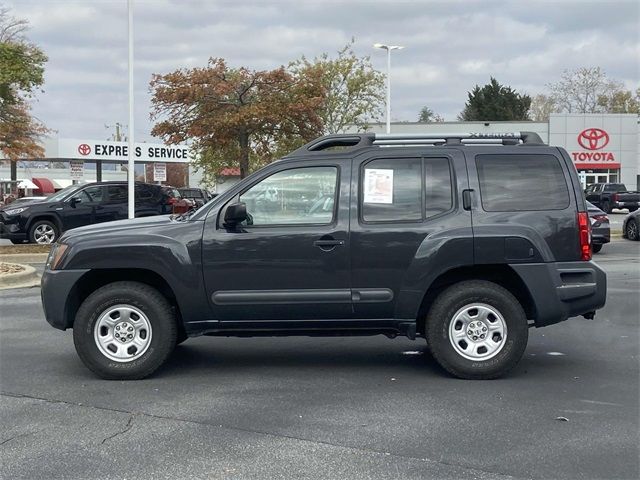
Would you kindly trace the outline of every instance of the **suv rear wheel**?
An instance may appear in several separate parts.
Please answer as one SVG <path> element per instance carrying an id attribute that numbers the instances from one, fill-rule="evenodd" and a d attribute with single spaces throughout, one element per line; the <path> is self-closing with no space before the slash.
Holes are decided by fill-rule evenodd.
<path id="1" fill-rule="evenodd" d="M 519 302 L 509 291 L 492 282 L 477 280 L 461 282 L 448 288 L 438 296 L 429 311 L 426 322 L 426 338 L 434 358 L 447 371 L 457 377 L 468 379 L 489 379 L 502 376 L 515 367 L 524 353 L 528 339 L 528 326 L 526 316 Z"/>
<path id="2" fill-rule="evenodd" d="M 78 310 L 73 328 L 74 343 L 78 354 L 87 367 L 102 378 L 126 380 L 143 378 L 151 374 L 166 361 L 176 344 L 177 326 L 172 307 L 163 295 L 155 289 L 143 283 L 122 281 L 109 284 L 94 291 L 82 304 Z"/>

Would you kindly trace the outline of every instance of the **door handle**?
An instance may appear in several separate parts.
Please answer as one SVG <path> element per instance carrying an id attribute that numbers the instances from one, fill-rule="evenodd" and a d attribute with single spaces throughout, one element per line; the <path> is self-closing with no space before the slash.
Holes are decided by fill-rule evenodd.
<path id="1" fill-rule="evenodd" d="M 313 245 L 325 251 L 332 251 L 335 247 L 339 246 L 343 246 L 346 242 L 343 240 L 339 240 L 331 238 L 324 238 L 314 241 Z"/>
<path id="2" fill-rule="evenodd" d="M 466 210 L 471 210 L 471 205 L 472 207 L 471 200 L 471 195 L 474 190 L 470 189 L 466 189 L 462 191 L 463 197 L 463 209 Z"/>

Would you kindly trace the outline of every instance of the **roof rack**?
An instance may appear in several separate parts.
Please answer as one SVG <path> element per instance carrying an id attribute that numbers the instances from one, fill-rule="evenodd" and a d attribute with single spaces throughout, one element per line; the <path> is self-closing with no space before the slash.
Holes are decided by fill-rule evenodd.
<path id="1" fill-rule="evenodd" d="M 486 133 L 418 133 L 380 134 L 368 133 L 328 135 L 314 140 L 293 152 L 290 155 L 326 151 L 332 149 L 352 149 L 373 146 L 416 146 L 423 145 L 427 146 L 483 144 L 512 145 L 524 144 L 529 145 L 545 145 L 538 133 L 522 131 L 524 132 Z"/>

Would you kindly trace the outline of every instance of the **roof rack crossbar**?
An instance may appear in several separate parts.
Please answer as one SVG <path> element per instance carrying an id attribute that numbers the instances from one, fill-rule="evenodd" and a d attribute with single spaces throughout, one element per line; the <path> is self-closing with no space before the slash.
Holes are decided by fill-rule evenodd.
<path id="1" fill-rule="evenodd" d="M 287 155 L 288 157 L 311 152 L 330 152 L 336 149 L 352 149 L 372 146 L 433 145 L 490 144 L 515 145 L 521 143 L 531 145 L 545 145 L 537 132 L 524 132 L 488 133 L 432 133 L 378 134 L 370 133 L 336 134 L 324 136 L 314 140 Z"/>
<path id="2" fill-rule="evenodd" d="M 421 141 L 425 143 L 432 143 L 427 141 L 455 143 L 463 142 L 466 143 L 490 143 L 487 141 L 495 141 L 495 143 L 502 143 L 506 140 L 510 144 L 521 140 L 523 144 L 544 144 L 541 138 L 536 132 L 500 132 L 476 133 L 470 132 L 468 133 L 417 133 L 413 134 L 409 133 L 399 134 L 375 134 L 374 139 L 374 144 L 378 145 L 387 144 L 400 144 L 404 143 L 409 144 L 408 141 Z"/>

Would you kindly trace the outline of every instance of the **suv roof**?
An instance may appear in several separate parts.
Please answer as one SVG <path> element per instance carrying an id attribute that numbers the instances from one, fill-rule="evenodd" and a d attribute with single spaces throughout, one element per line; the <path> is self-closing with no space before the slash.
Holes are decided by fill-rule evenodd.
<path id="1" fill-rule="evenodd" d="M 341 153 L 346 150 L 351 152 L 357 150 L 370 147 L 404 147 L 427 146 L 495 145 L 524 145 L 547 146 L 536 132 L 519 132 L 471 133 L 453 133 L 383 134 L 369 133 L 328 135 L 315 139 L 286 156 L 291 157 L 303 155 L 316 155 L 320 153 L 336 153 L 337 148 Z"/>

